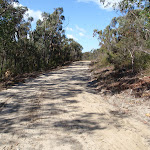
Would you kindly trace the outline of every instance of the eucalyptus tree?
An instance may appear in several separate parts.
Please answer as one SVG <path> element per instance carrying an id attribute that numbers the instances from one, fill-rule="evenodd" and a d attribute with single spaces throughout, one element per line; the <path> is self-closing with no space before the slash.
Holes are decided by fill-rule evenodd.
<path id="1" fill-rule="evenodd" d="M 107 8 L 108 5 L 113 5 L 113 7 L 116 11 L 120 11 L 123 15 L 125 15 L 130 12 L 135 17 L 136 17 L 138 25 L 145 29 L 147 32 L 147 34 L 150 34 L 150 0 L 121 0 L 117 2 L 113 2 L 112 0 L 112 2 L 105 0 L 100 0 L 100 2 L 104 4 Z M 135 9 L 140 9 L 141 11 L 139 15 L 143 18 L 144 24 L 143 26 L 143 24 L 138 16 L 137 17 L 133 10 L 137 10 Z"/>
<path id="2" fill-rule="evenodd" d="M 133 71 L 144 69 L 150 61 L 150 31 L 149 33 L 150 27 L 149 22 L 150 18 L 149 13 L 150 13 L 149 8 L 150 4 L 149 1 L 127 0 L 123 0 L 118 3 L 116 8 L 121 12 L 122 12 L 122 16 L 121 16 L 117 18 L 113 18 L 111 22 L 103 31 L 101 30 L 94 30 L 94 36 L 97 35 L 100 41 L 101 48 L 105 47 L 107 49 L 106 51 L 107 55 L 104 56 L 107 57 L 107 61 L 115 65 L 115 68 L 129 67 L 130 68 L 131 67 Z M 106 3 L 104 0 L 102 2 Z M 115 4 L 114 7 L 116 6 Z"/>
<path id="3" fill-rule="evenodd" d="M 6 12 L 8 10 L 12 8 L 12 4 L 15 2 L 16 3 L 20 2 L 17 0 L 1 0 L 0 3 L 0 16 Z"/>
<path id="4" fill-rule="evenodd" d="M 63 8 L 56 8 L 54 12 L 51 14 L 45 12 L 42 14 L 43 20 L 38 20 L 37 23 L 36 30 L 33 32 L 34 36 L 34 41 L 37 47 L 41 53 L 41 60 L 45 66 L 53 65 L 57 65 L 58 61 L 59 61 L 61 46 L 62 37 L 64 33 L 64 31 L 62 28 L 63 20 L 66 18 L 62 15 L 63 11 Z"/>
<path id="5" fill-rule="evenodd" d="M 28 8 L 20 6 L 16 7 L 14 6 L 13 2 L 18 2 L 15 0 L 2 0 L 0 4 L 0 62 L 0 76 L 2 77 L 6 71 L 10 71 L 13 74 L 18 74 L 27 72 L 31 72 L 37 70 L 46 69 L 60 65 L 61 65 L 67 61 L 71 61 L 81 59 L 81 54 L 82 46 L 76 42 L 70 40 L 66 38 L 65 33 L 63 29 L 63 22 L 65 18 L 63 14 L 63 8 L 56 8 L 52 14 L 44 12 L 42 15 L 42 19 L 37 21 L 36 28 L 33 32 L 31 29 L 31 24 L 33 20 L 33 17 L 29 17 L 29 18 L 25 20 L 24 17 L 28 9 Z"/>
<path id="6" fill-rule="evenodd" d="M 79 43 L 72 39 L 69 39 L 69 44 L 70 54 L 70 58 L 72 61 L 81 60 L 82 56 L 82 52 L 83 48 Z"/>
<path id="7" fill-rule="evenodd" d="M 142 19 L 140 15 L 141 10 L 133 10 L 136 15 L 136 18 L 132 13 L 128 12 L 125 16 L 121 16 L 117 18 L 113 18 L 112 21 L 109 26 L 106 27 L 104 31 L 100 31 L 96 30 L 94 31 L 94 35 L 98 35 L 98 37 L 100 41 L 100 45 L 107 48 L 107 59 L 110 63 L 114 64 L 116 68 L 129 67 L 130 69 L 130 65 L 133 71 L 138 70 L 145 67 L 145 66 L 149 61 L 148 59 L 150 58 L 148 55 L 149 49 L 147 43 L 148 38 L 146 34 L 144 33 L 147 31 L 137 24 L 137 17 L 139 17 L 139 19 Z M 145 52 L 144 48 L 145 49 L 147 50 Z"/>
<path id="8" fill-rule="evenodd" d="M 3 73 L 7 68 L 11 68 L 13 65 L 13 60 L 14 54 L 17 55 L 15 51 L 17 47 L 17 43 L 19 39 L 19 34 L 18 30 L 21 22 L 23 18 L 24 13 L 26 12 L 27 8 L 23 7 L 19 7 L 15 8 L 11 2 L 13 1 L 2 1 L 2 5 L 0 5 L 1 12 L 0 19 L 1 19 L 0 24 L 1 33 L 0 36 L 0 40 L 1 50 L 0 48 L 1 54 L 1 73 Z"/>
<path id="9" fill-rule="evenodd" d="M 34 44 L 29 37 L 31 33 L 31 23 L 33 19 L 34 18 L 30 17 L 26 20 L 24 19 L 24 15 L 28 9 L 26 7 L 22 7 L 18 6 L 19 7 L 14 7 L 13 1 L 3 1 L 6 5 L 4 9 L 6 11 L 0 11 L 3 12 L 0 16 L 1 21 L 0 22 L 0 49 L 0 59 L 1 63 L 0 65 L 1 69 L 0 76 L 4 75 L 5 71 L 8 70 L 13 74 L 28 72 L 34 69 L 36 65 L 35 64 L 35 60 L 37 53 Z M 2 10 L 4 6 L 0 5 Z"/>

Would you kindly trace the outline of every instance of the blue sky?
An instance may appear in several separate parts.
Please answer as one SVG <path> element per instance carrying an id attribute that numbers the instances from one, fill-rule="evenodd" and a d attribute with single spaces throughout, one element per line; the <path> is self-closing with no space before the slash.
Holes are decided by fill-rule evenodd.
<path id="1" fill-rule="evenodd" d="M 94 39 L 93 34 L 93 30 L 96 29 L 103 30 L 110 22 L 113 17 L 118 16 L 116 12 L 112 10 L 111 6 L 108 8 L 104 8 L 102 4 L 100 4 L 99 0 L 19 0 L 20 4 L 24 6 L 26 6 L 30 9 L 28 11 L 29 15 L 34 17 L 34 21 L 32 25 L 33 30 L 35 27 L 35 23 L 37 19 L 41 19 L 41 13 L 44 12 L 52 13 L 54 10 L 54 8 L 61 7 L 65 8 L 64 9 L 64 14 L 65 18 L 64 25 L 63 24 L 65 31 L 66 29 L 66 34 L 68 38 L 73 38 L 83 46 L 83 52 L 89 51 L 93 49 L 95 49 L 99 47 L 99 43 L 96 37 Z M 117 1 L 119 0 L 115 0 L 113 1 Z"/>

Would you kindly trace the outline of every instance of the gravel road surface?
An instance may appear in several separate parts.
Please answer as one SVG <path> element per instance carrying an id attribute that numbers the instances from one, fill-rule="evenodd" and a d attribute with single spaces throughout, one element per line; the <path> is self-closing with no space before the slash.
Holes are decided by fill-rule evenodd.
<path id="1" fill-rule="evenodd" d="M 145 125 L 132 118 L 126 114 L 120 112 L 114 107 L 107 103 L 104 97 L 98 94 L 90 81 L 90 75 L 89 66 L 90 62 L 86 61 L 81 61 L 79 62 L 75 62 L 68 67 L 55 71 L 40 75 L 40 76 L 25 83 L 11 87 L 11 88 L 0 92 L 0 149 L 3 150 L 150 150 L 150 130 L 147 125 Z"/>

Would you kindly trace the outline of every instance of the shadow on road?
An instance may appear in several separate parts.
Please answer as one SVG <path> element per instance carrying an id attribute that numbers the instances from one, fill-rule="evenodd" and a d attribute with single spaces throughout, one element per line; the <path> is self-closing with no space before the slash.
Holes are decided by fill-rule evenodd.
<path id="1" fill-rule="evenodd" d="M 81 134 L 86 132 L 90 134 L 95 131 L 100 130 L 104 130 L 110 126 L 114 126 L 118 128 L 121 126 L 117 119 L 110 120 L 105 117 L 106 114 L 96 113 L 91 113 L 85 112 L 81 114 L 79 113 L 81 108 L 78 106 L 79 100 L 73 99 L 78 95 L 84 92 L 95 94 L 96 92 L 90 81 L 89 71 L 86 67 L 90 62 L 77 62 L 65 69 L 63 69 L 45 74 L 32 80 L 29 82 L 18 85 L 6 91 L 2 91 L 0 94 L 0 99 L 9 99 L 9 103 L 3 103 L 2 108 L 0 111 L 0 134 L 4 133 L 7 134 L 16 135 L 20 137 L 30 137 L 31 135 L 29 131 L 32 130 L 39 129 L 44 131 L 51 130 L 62 130 L 65 132 L 73 132 L 77 134 Z M 71 119 L 60 119 L 61 115 L 65 115 L 66 113 Z M 76 119 L 70 117 L 72 113 L 76 113 Z M 114 116 L 117 112 L 110 113 Z M 32 137 L 37 134 L 36 132 L 32 134 Z M 120 114 L 120 118 L 124 116 Z"/>

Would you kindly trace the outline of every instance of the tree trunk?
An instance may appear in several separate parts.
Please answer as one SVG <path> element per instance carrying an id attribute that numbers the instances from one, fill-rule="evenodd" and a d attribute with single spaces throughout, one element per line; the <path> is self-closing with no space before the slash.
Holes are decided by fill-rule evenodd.
<path id="1" fill-rule="evenodd" d="M 134 72 L 134 49 L 131 53 L 131 50 L 128 49 L 129 53 L 130 53 L 131 61 L 132 68 L 132 72 Z"/>

